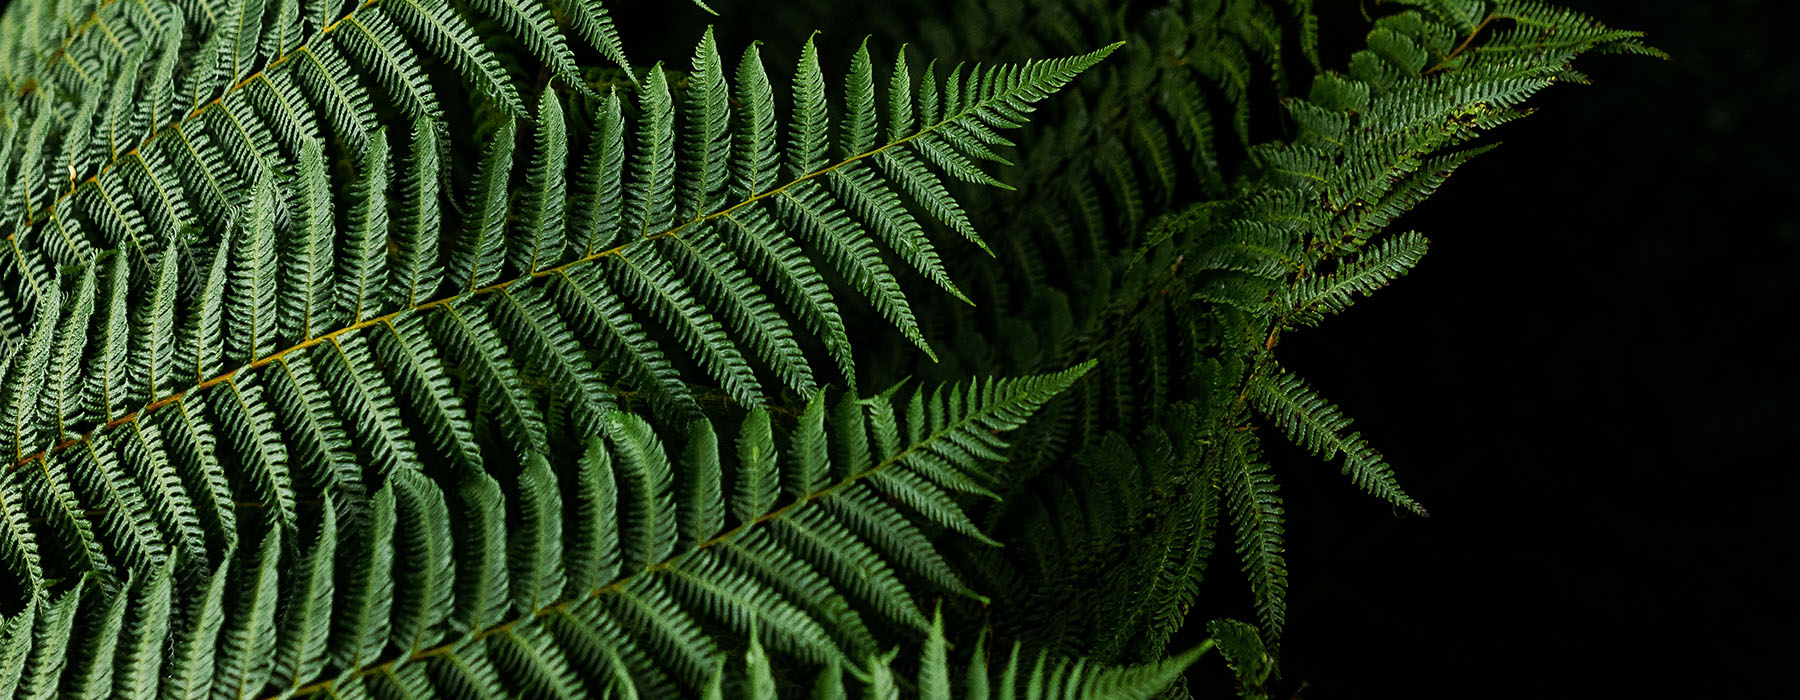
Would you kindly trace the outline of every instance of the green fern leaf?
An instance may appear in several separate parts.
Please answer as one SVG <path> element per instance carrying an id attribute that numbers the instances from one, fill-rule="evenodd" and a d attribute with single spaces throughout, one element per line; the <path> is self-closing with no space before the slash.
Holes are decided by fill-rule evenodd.
<path id="1" fill-rule="evenodd" d="M 1284 553 L 1284 509 L 1266 465 L 1262 464 L 1254 438 L 1242 432 L 1235 432 L 1227 438 L 1223 453 L 1216 456 L 1209 467 L 1217 471 L 1227 510 L 1235 524 L 1237 549 L 1256 599 L 1257 614 L 1263 630 L 1271 640 L 1277 639 L 1285 621 L 1285 594 L 1288 582 Z"/>
<path id="2" fill-rule="evenodd" d="M 506 213 L 506 192 L 504 186 L 512 168 L 514 153 L 515 122 L 509 118 L 491 137 L 480 163 L 475 187 L 471 193 L 467 227 L 459 245 L 450 259 L 451 270 L 460 277 L 458 284 L 466 290 L 474 290 L 494 283 L 502 270 L 505 240 L 503 230 Z"/>
<path id="3" fill-rule="evenodd" d="M 63 673 L 61 693 L 62 697 L 95 700 L 107 697 L 112 689 L 114 658 L 122 628 L 129 598 L 121 592 L 108 592 L 101 588 L 88 589 L 89 602 L 84 637 L 76 638 L 71 634 L 71 654 Z"/>
<path id="4" fill-rule="evenodd" d="M 1296 324 L 1316 325 L 1325 314 L 1341 312 L 1353 302 L 1353 295 L 1370 293 L 1410 270 L 1423 256 L 1427 241 L 1415 232 L 1407 232 L 1381 242 L 1355 259 L 1345 261 L 1331 275 L 1306 278 L 1285 292 L 1281 304 Z"/>
<path id="5" fill-rule="evenodd" d="M 494 54 L 482 43 L 472 27 L 444 0 L 398 0 L 395 4 L 388 6 L 395 22 L 426 46 L 433 53 L 443 57 L 467 80 L 511 115 L 522 118 L 526 116 L 516 88 L 501 68 Z"/>
<path id="6" fill-rule="evenodd" d="M 48 700 L 57 697 L 60 676 L 68 661 L 65 651 L 75 623 L 85 581 L 69 590 L 53 601 L 48 598 L 35 596 L 31 604 L 38 608 L 35 627 L 32 631 L 32 646 L 30 655 L 24 659 L 24 666 L 14 697 L 31 700 Z"/>
<path id="7" fill-rule="evenodd" d="M 276 645 L 275 617 L 280 579 L 278 572 L 281 552 L 280 530 L 271 530 L 264 538 L 255 560 L 246 560 L 236 608 L 226 616 L 225 624 L 220 631 L 219 654 L 214 684 L 214 697 L 241 697 L 254 693 L 266 683 L 274 666 L 271 657 Z"/>
<path id="8" fill-rule="evenodd" d="M 518 220 L 519 230 L 508 238 L 511 267 L 534 273 L 561 257 L 561 247 L 564 242 L 564 206 L 566 199 L 564 170 L 567 160 L 567 140 L 562 107 L 554 92 L 546 90 L 539 98 L 533 138 L 533 152 L 526 173 L 526 189 L 521 195 Z"/>
<path id="9" fill-rule="evenodd" d="M 198 596 L 184 596 L 178 604 L 179 620 L 172 635 L 163 670 L 160 697 L 170 700 L 197 700 L 210 697 L 214 678 L 215 645 L 225 618 L 223 599 L 232 556 L 229 551 L 212 574 L 204 579 Z"/>
<path id="10" fill-rule="evenodd" d="M 725 510 L 718 437 L 709 421 L 695 420 L 689 424 L 684 447 L 680 458 L 678 471 L 683 481 L 678 491 L 685 496 L 678 505 L 680 521 L 679 532 L 684 544 L 700 544 L 714 537 L 724 528 Z M 745 421 L 745 429 L 750 429 L 756 414 Z M 746 461 L 741 463 L 747 472 L 756 468 Z M 756 513 L 766 512 L 760 508 Z"/>
<path id="11" fill-rule="evenodd" d="M 310 339 L 316 335 L 315 329 L 331 328 L 337 319 L 331 301 L 335 235 L 334 214 L 322 142 L 308 141 L 301 151 L 291 206 L 297 231 L 286 239 L 288 247 L 281 251 L 282 285 L 282 334 L 286 337 Z"/>
<path id="12" fill-rule="evenodd" d="M 444 494 L 422 476 L 413 472 L 401 471 L 394 475 L 397 529 L 393 541 L 395 560 L 407 564 L 396 567 L 390 640 L 394 646 L 409 653 L 429 648 L 442 640 L 453 605 L 456 574 L 448 509 Z"/>
<path id="13" fill-rule="evenodd" d="M 336 567 L 340 572 L 332 606 L 332 634 L 327 645 L 334 665 L 355 667 L 376 662 L 389 636 L 393 596 L 393 541 L 396 512 L 395 490 L 391 484 L 374 493 L 369 514 L 352 540 L 341 543 L 336 553 Z"/>
<path id="14" fill-rule="evenodd" d="M 976 434 L 1010 429 L 1087 370 L 1083 367 L 1058 374 L 945 390 L 903 419 L 926 424 L 903 427 L 885 400 L 867 399 L 848 404 L 877 424 L 892 424 L 891 437 L 864 444 L 863 468 L 790 499 L 777 498 L 780 448 L 767 412 L 755 411 L 740 431 L 738 463 L 727 467 L 708 423 L 689 430 L 682 473 L 706 476 L 710 483 L 674 480 L 666 446 L 651 424 L 634 414 L 613 413 L 604 439 L 590 440 L 586 455 L 565 472 L 544 455 L 530 455 L 518 472 L 518 517 L 507 517 L 509 497 L 489 474 L 461 472 L 432 477 L 417 469 L 397 469 L 351 525 L 343 528 L 331 495 L 301 511 L 318 526 L 301 546 L 283 546 L 284 529 L 268 526 L 256 551 L 225 558 L 207 585 L 143 589 L 134 583 L 118 596 L 166 596 L 178 614 L 161 687 L 164 697 L 185 697 L 206 687 L 234 696 L 259 693 L 267 684 L 301 694 L 327 687 L 344 694 L 363 686 L 424 693 L 526 692 L 551 696 L 586 697 L 593 679 L 641 692 L 664 692 L 674 684 L 698 687 L 714 671 L 721 630 L 770 641 L 771 651 L 815 663 L 852 664 L 844 649 L 865 653 L 875 648 L 874 636 L 844 594 L 926 629 L 903 574 L 920 562 L 942 562 L 915 523 L 864 489 L 882 489 L 880 476 L 944 467 L 913 462 L 912 454 L 941 453 L 959 469 L 973 469 L 976 453 L 950 449 Z M 390 642 L 429 662 L 423 678 L 383 658 Z M 884 536 L 920 550 L 897 555 L 863 543 Z M 729 509 L 722 496 L 727 477 L 740 481 Z M 150 659 L 137 636 L 123 636 L 138 658 Z M 847 498 L 844 522 L 825 507 Z M 445 499 L 441 483 L 456 484 L 458 499 Z M 88 604 L 69 598 L 65 616 Z M 944 512 L 918 513 L 945 526 Z M 822 446 L 791 444 L 789 448 L 816 453 Z M 464 635 L 445 635 L 447 620 Z M 49 671 L 26 671 L 27 682 Z M 166 565 L 132 566 L 166 572 Z"/>
<path id="15" fill-rule="evenodd" d="M 127 700 L 152 700 L 156 695 L 161 679 L 159 671 L 163 666 L 164 647 L 169 638 L 172 606 L 173 567 L 165 567 L 151 576 L 138 579 L 136 585 L 131 587 L 128 605 L 128 620 L 116 651 L 117 661 L 111 681 L 111 697 Z"/>
<path id="16" fill-rule="evenodd" d="M 321 511 L 320 525 L 313 542 L 301 559 L 298 566 L 283 583 L 287 588 L 281 598 L 288 603 L 280 613 L 278 642 L 271 671 L 273 682 L 280 686 L 297 688 L 321 672 L 326 664 L 333 615 L 335 560 L 338 536 L 336 514 L 327 497 L 327 504 Z"/>
<path id="17" fill-rule="evenodd" d="M 562 598 L 564 583 L 562 565 L 563 519 L 561 497 L 548 462 L 540 456 L 532 455 L 520 473 L 518 492 L 522 517 L 510 537 L 511 548 L 508 557 L 512 603 L 515 608 L 535 611 Z"/>
<path id="18" fill-rule="evenodd" d="M 1277 369 L 1274 376 L 1253 380 L 1249 386 L 1253 404 L 1306 450 L 1323 459 L 1333 459 L 1341 453 L 1344 457 L 1344 470 L 1359 487 L 1372 494 L 1419 515 L 1426 515 L 1425 509 L 1400 489 L 1385 461 L 1361 439 L 1360 433 L 1347 432 L 1351 421 L 1296 375 Z"/>

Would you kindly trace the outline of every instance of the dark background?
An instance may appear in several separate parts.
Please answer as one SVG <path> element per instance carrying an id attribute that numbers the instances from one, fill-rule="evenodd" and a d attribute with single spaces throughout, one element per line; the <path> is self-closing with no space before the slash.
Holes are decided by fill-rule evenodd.
<path id="1" fill-rule="evenodd" d="M 1495 132 L 1504 146 L 1471 162 L 1401 225 L 1431 237 L 1431 251 L 1417 271 L 1318 329 L 1287 335 L 1281 349 L 1286 363 L 1336 400 L 1393 463 L 1408 491 L 1431 509 L 1430 520 L 1402 519 L 1291 449 L 1272 454 L 1289 504 L 1291 599 L 1280 691 L 1310 697 L 1625 696 L 1793 696 L 1800 647 L 1794 562 L 1800 558 L 1795 361 L 1799 361 L 1800 147 L 1800 58 L 1789 35 L 1800 16 L 1782 2 L 1575 0 L 1567 3 L 1615 26 L 1643 30 L 1673 61 L 1597 55 L 1579 62 L 1595 85 L 1556 87 L 1535 102 L 1541 113 Z"/>

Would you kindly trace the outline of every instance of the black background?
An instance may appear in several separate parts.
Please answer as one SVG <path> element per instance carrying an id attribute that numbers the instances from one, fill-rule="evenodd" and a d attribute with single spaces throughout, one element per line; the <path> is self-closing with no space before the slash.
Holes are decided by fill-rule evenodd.
<path id="1" fill-rule="evenodd" d="M 1595 85 L 1555 88 L 1536 101 L 1540 114 L 1496 132 L 1504 146 L 1471 162 L 1401 225 L 1430 236 L 1432 249 L 1417 271 L 1318 329 L 1289 335 L 1280 349 L 1286 363 L 1339 403 L 1394 464 L 1410 493 L 1431 508 L 1430 520 L 1400 519 L 1292 449 L 1273 454 L 1289 504 L 1291 598 L 1281 691 L 1311 697 L 1624 696 L 1792 697 L 1800 649 L 1795 578 L 1799 462 L 1791 445 L 1800 425 L 1794 397 L 1800 269 L 1799 56 L 1789 35 L 1799 18 L 1786 2 L 1568 1 L 1614 26 L 1643 30 L 1673 61 L 1601 56 L 1580 61 Z"/>

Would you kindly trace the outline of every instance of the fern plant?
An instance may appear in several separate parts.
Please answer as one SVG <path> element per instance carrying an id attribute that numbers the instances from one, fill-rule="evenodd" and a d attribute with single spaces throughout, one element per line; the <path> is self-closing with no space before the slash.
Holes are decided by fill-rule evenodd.
<path id="1" fill-rule="evenodd" d="M 1056 649 L 1113 659 L 1155 659 L 1185 621 L 1219 537 L 1236 553 L 1265 641 L 1276 651 L 1285 618 L 1284 506 L 1259 442 L 1276 432 L 1339 466 L 1353 483 L 1405 513 L 1426 514 L 1425 506 L 1402 489 L 1384 460 L 1342 412 L 1275 359 L 1283 333 L 1315 325 L 1413 267 L 1427 248 L 1423 235 L 1388 230 L 1393 220 L 1428 197 L 1453 171 L 1491 147 L 1475 142 L 1482 134 L 1530 112 L 1521 103 L 1550 84 L 1586 81 L 1569 63 L 1587 52 L 1659 55 L 1634 32 L 1612 29 L 1581 14 L 1540 2 L 1395 2 L 1373 21 L 1364 48 L 1307 81 L 1291 79 L 1295 64 L 1274 56 L 1318 54 L 1310 8 L 1279 3 L 1185 2 L 1098 3 L 968 0 L 948 20 L 922 22 L 977 29 L 941 33 L 975 42 L 974 56 L 999 56 L 1077 41 L 1132 37 L 1106 80 L 1079 83 L 1080 100 L 1065 101 L 1019 141 L 1035 156 L 1018 171 L 1065 159 L 1121 175 L 1100 178 L 1012 176 L 1057 194 L 1016 199 L 972 195 L 970 209 L 1002 224 L 991 237 L 997 260 L 971 260 L 964 276 L 987 281 L 986 307 L 943 304 L 932 313 L 960 351 L 945 367 L 891 353 L 889 373 L 946 376 L 972 371 L 1031 372 L 1081 357 L 1101 360 L 1093 378 L 1048 406 L 1006 467 L 1009 488 L 983 518 L 1007 550 L 962 552 L 993 595 L 1000 629 Z M 1233 61 L 1235 74 L 1267 76 L 1267 89 L 1283 94 L 1282 137 L 1212 161 L 1192 140 L 1155 137 L 1190 127 L 1169 107 L 1171 75 L 1211 97 L 1240 95 L 1194 66 L 1205 61 Z M 1266 55 L 1218 47 L 1218 37 L 1256 28 L 1282 36 L 1243 44 L 1273 47 Z M 1211 133 L 1228 133 L 1238 120 L 1237 109 L 1211 111 Z M 1140 97 L 1122 104 L 1109 96 L 1130 89 Z M 1132 621 L 1116 626 L 1086 624 L 1095 618 Z M 982 31 L 996 25 L 1025 28 L 1017 32 Z"/>
<path id="2" fill-rule="evenodd" d="M 771 70 L 758 43 L 727 61 L 698 1 L 661 10 L 694 21 L 699 43 L 649 67 L 626 59 L 632 23 L 595 0 L 20 0 L 0 15 L 0 228 L 0 448 L 0 698 L 493 697 L 1148 697 L 1185 692 L 1181 671 L 1216 647 L 1248 696 L 1274 675 L 1284 614 L 1283 509 L 1253 428 L 1267 423 L 1395 506 L 1425 513 L 1342 413 L 1273 359 L 1282 332 L 1316 324 L 1417 264 L 1425 239 L 1384 229 L 1481 148 L 1465 144 L 1515 117 L 1537 89 L 1582 77 L 1566 64 L 1584 51 L 1655 52 L 1583 16 L 1536 2 L 1417 2 L 1379 18 L 1345 74 L 1323 71 L 1311 3 L 967 0 L 943 23 L 891 23 L 861 43 L 799 42 L 792 71 Z M 1196 650 L 1169 654 L 1222 528 L 1228 529 L 1255 597 L 1258 625 L 1214 620 Z M 908 31 L 927 38 L 930 61 L 908 57 Z M 1275 118 L 1291 136 L 1256 143 Z M 824 69 L 840 46 L 848 67 Z"/>

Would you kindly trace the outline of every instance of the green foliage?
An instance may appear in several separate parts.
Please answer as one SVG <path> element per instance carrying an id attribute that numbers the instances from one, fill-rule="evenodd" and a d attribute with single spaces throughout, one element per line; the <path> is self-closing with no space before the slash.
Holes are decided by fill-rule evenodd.
<path id="1" fill-rule="evenodd" d="M 751 408 L 738 432 L 740 462 L 722 458 L 712 424 L 701 418 L 688 428 L 680 455 L 639 415 L 614 410 L 573 460 L 529 453 L 521 464 L 432 476 L 416 469 L 395 469 L 352 519 L 341 519 L 330 495 L 296 510 L 315 521 L 307 543 L 287 544 L 290 530 L 270 516 L 261 534 L 215 562 L 119 564 L 132 571 L 122 583 L 90 570 L 66 597 L 51 600 L 50 584 L 32 587 L 26 613 L 7 622 L 20 649 L 67 645 L 119 678 L 177 678 L 182 686 L 223 688 L 234 697 L 278 691 L 287 695 L 385 696 L 395 689 L 488 696 L 515 687 L 536 696 L 578 697 L 611 689 L 662 696 L 709 682 L 730 635 L 767 640 L 771 648 L 806 662 L 860 669 L 875 656 L 878 641 L 868 621 L 927 629 L 913 579 L 952 593 L 968 594 L 922 528 L 971 529 L 951 494 L 983 469 L 975 454 L 1006 449 L 996 434 L 1015 428 L 1044 402 L 1085 374 L 1086 366 L 1051 375 L 915 391 L 904 419 L 887 399 L 846 397 L 830 412 L 823 392 L 814 395 L 778 448 L 767 409 Z M 147 650 L 114 657 L 126 600 L 163 601 L 147 613 L 175 617 L 190 631 L 166 658 Z M 1192 657 L 1141 674 L 1101 672 L 1085 681 L 1093 691 L 1165 683 Z M 100 605 L 107 625 L 78 643 L 45 639 Z M 55 677 L 63 655 L 17 656 L 27 678 Z M 182 581 L 181 569 L 216 570 L 205 582 Z M 816 460 L 835 451 L 848 461 Z M 676 483 L 678 462 L 691 478 Z M 273 510 L 262 502 L 237 508 Z"/>
<path id="2" fill-rule="evenodd" d="M 1284 506 L 1258 440 L 1272 427 L 1395 507 L 1425 515 L 1345 414 L 1274 360 L 1282 333 L 1316 325 L 1417 265 L 1426 239 L 1386 230 L 1484 147 L 1472 143 L 1547 85 L 1586 79 L 1568 63 L 1586 51 L 1657 54 L 1627 33 L 1542 2 L 1392 2 L 1347 62 L 1320 55 L 1319 24 L 1308 1 L 963 0 L 949 14 L 855 7 L 908 14 L 857 45 L 806 38 L 791 71 L 770 69 L 757 42 L 728 62 L 712 32 L 646 70 L 625 57 L 637 31 L 594 0 L 20 0 L 0 20 L 0 450 L 0 698 L 489 697 L 1182 697 L 1182 671 L 1216 645 L 1248 698 L 1267 692 L 1285 619 Z M 1256 621 L 1183 629 L 1223 531 L 1249 585 Z M 1211 637 L 1191 652 L 1168 655 L 1182 636 Z M 990 638 L 1012 644 L 1005 663 L 989 658 Z M 663 7 L 675 20 L 713 8 Z"/>
<path id="3" fill-rule="evenodd" d="M 1026 195 L 972 200 L 976 220 L 1001 222 L 988 237 L 997 259 L 970 261 L 959 277 L 985 280 L 981 308 L 940 302 L 932 312 L 960 352 L 935 367 L 898 352 L 886 356 L 890 373 L 953 377 L 968 371 L 1032 372 L 1082 357 L 1101 361 L 1094 377 L 1045 408 L 1008 464 L 1002 498 L 984 520 L 1007 550 L 966 549 L 997 607 L 991 622 L 1006 633 L 1064 651 L 1140 660 L 1160 655 L 1165 633 L 1080 624 L 1090 619 L 1157 620 L 1155 631 L 1179 627 L 1185 611 L 1207 570 L 1202 561 L 1171 555 L 1171 547 L 1210 552 L 1215 533 L 1231 532 L 1266 644 L 1275 651 L 1285 616 L 1281 499 L 1258 445 L 1264 422 L 1324 459 L 1339 459 L 1353 483 L 1408 512 L 1424 515 L 1426 508 L 1399 487 L 1389 466 L 1339 410 L 1274 360 L 1283 333 L 1317 324 L 1412 268 L 1426 250 L 1424 237 L 1387 229 L 1472 158 L 1493 146 L 1474 142 L 1485 132 L 1529 113 L 1523 101 L 1553 83 L 1586 81 L 1569 63 L 1583 52 L 1655 54 L 1632 32 L 1611 29 L 1579 14 L 1538 2 L 1410 3 L 1378 10 L 1364 48 L 1307 81 L 1295 80 L 1291 46 L 1311 55 L 1317 26 L 1308 6 L 1222 2 L 1033 2 L 966 0 L 951 16 L 921 23 L 948 40 L 941 50 L 984 57 L 1128 37 L 1118 57 L 1097 69 L 1106 79 L 1082 82 L 1019 143 L 1032 157 L 1008 176 Z M 1253 75 L 1283 98 L 1274 141 L 1258 139 L 1259 110 L 1275 106 L 1230 88 L 1228 75 Z M 1172 110 L 1172 80 L 1233 101 L 1191 123 Z M 1212 141 L 1166 137 L 1206 125 L 1214 134 L 1237 128 L 1239 109 L 1250 109 L 1249 147 L 1233 153 Z M 1120 460 L 1119 443 L 1152 446 L 1166 439 L 1171 456 Z M 1281 34 L 1260 43 L 1244 33 L 1253 27 Z M 1230 63 L 1231 70 L 1207 72 L 1209 62 Z M 1147 468 L 1168 459 L 1186 469 Z M 1110 175 L 1079 178 L 1088 167 Z"/>

